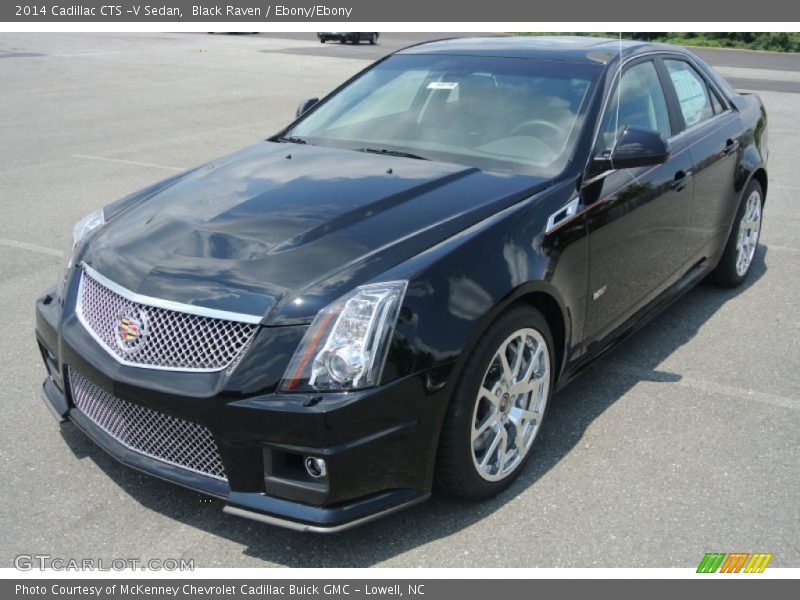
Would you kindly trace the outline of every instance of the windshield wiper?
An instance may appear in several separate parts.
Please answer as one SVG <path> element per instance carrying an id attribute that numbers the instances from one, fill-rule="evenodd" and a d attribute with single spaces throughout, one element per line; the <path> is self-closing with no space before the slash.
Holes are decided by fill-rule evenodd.
<path id="1" fill-rule="evenodd" d="M 371 153 L 381 154 L 385 155 L 409 158 L 420 160 L 431 160 L 431 159 L 412 153 L 403 151 L 381 148 L 361 148 L 356 151 Z"/>
<path id="2" fill-rule="evenodd" d="M 308 141 L 300 137 L 284 136 L 275 138 L 275 141 L 288 143 L 303 144 L 308 144 Z"/>

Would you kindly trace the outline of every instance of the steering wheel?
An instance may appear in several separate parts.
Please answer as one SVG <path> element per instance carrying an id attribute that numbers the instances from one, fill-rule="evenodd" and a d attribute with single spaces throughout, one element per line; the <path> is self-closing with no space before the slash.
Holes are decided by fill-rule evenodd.
<path id="1" fill-rule="evenodd" d="M 565 137 L 566 131 L 560 126 L 548 121 L 541 119 L 530 119 L 516 125 L 508 135 L 512 136 L 527 128 L 538 126 L 548 129 L 562 139 Z"/>

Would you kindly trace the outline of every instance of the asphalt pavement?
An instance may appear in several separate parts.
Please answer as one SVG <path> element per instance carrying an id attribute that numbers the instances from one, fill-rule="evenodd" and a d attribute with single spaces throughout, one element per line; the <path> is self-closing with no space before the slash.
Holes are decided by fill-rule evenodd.
<path id="1" fill-rule="evenodd" d="M 740 289 L 727 291 L 701 284 L 563 391 L 555 403 L 537 455 L 516 483 L 495 500 L 474 504 L 436 495 L 428 502 L 351 532 L 325 537 L 291 532 L 221 514 L 221 503 L 122 467 L 69 424 L 57 426 L 38 396 L 44 372 L 34 339 L 34 299 L 59 278 L 73 223 L 89 211 L 173 173 L 267 137 L 289 121 L 302 98 L 320 96 L 386 52 L 419 40 L 455 34 L 384 34 L 377 46 L 321 45 L 313 34 L 240 36 L 191 34 L 18 34 L 0 33 L 0 176 L 0 460 L 4 501 L 0 504 L 0 566 L 10 566 L 17 554 L 45 553 L 60 557 L 193 558 L 197 566 L 592 567 L 695 567 L 707 551 L 773 552 L 772 565 L 800 567 L 800 320 L 798 312 L 800 248 L 799 169 L 800 56 L 730 51 L 699 51 L 739 87 L 760 93 L 770 115 L 770 179 L 762 237 L 749 282 Z"/>

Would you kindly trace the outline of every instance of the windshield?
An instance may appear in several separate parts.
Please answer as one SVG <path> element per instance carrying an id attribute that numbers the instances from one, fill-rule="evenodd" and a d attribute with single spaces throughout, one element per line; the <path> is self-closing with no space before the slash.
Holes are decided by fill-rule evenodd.
<path id="1" fill-rule="evenodd" d="M 426 55 L 394 55 L 365 73 L 336 93 L 282 136 L 315 144 L 365 151 L 405 153 L 416 157 L 457 163 L 489 170 L 504 170 L 528 174 L 553 176 L 562 170 L 570 156 L 600 69 L 599 65 L 515 58 Z"/>

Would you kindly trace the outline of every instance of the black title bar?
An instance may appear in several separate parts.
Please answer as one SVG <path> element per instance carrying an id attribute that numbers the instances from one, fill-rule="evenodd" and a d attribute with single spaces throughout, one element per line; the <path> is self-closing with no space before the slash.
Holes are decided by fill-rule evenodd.
<path id="1" fill-rule="evenodd" d="M 6 580 L 0 582 L 0 592 L 3 598 L 39 600 L 323 600 L 481 600 L 488 598 L 527 598 L 533 595 L 578 598 L 614 597 L 619 598 L 647 598 L 651 600 L 673 600 L 677 597 L 683 600 L 705 599 L 712 595 L 725 597 L 729 600 L 744 600 L 756 596 L 795 597 L 796 581 L 770 578 L 757 580 L 752 578 L 700 575 L 691 579 L 646 580 L 590 580 L 586 579 L 546 580 L 503 579 L 491 580 L 452 579 L 448 580 L 358 579 L 269 579 L 262 573 L 259 579 L 241 580 L 161 579 L 48 579 Z"/>
<path id="2" fill-rule="evenodd" d="M 54 22 L 203 22 L 216 21 L 266 23 L 337 22 L 651 22 L 800 22 L 800 4 L 783 0 L 760 0 L 756 3 L 742 0 L 671 0 L 667 2 L 643 2 L 639 0 L 579 0 L 543 1 L 495 0 L 480 2 L 473 0 L 456 0 L 433 2 L 429 0 L 403 0 L 395 2 L 371 0 L 334 0 L 325 3 L 288 0 L 284 3 L 253 0 L 174 0 L 158 3 L 105 0 L 52 0 L 4 1 L 0 5 L 0 21 L 37 23 Z"/>

